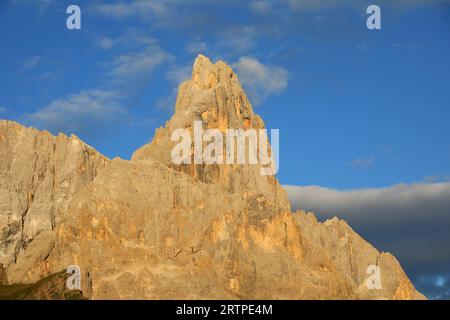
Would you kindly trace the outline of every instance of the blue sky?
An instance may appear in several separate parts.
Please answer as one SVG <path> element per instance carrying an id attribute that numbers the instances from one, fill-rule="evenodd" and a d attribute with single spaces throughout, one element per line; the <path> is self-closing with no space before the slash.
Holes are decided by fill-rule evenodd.
<path id="1" fill-rule="evenodd" d="M 450 6 L 447 0 L 342 1 L 314 0 L 208 1 L 204 0 L 96 1 L 11 0 L 0 3 L 0 36 L 2 40 L 0 58 L 0 117 L 54 132 L 74 133 L 108 157 L 119 156 L 128 160 L 134 151 L 152 138 L 154 130 L 171 117 L 178 83 L 187 78 L 195 56 L 201 52 L 214 60 L 222 59 L 235 68 L 255 108 L 270 128 L 280 128 L 280 183 L 288 185 L 315 185 L 338 190 L 382 188 L 402 183 L 409 185 L 450 181 Z M 70 31 L 66 28 L 66 7 L 74 2 L 82 9 L 82 29 Z M 366 7 L 374 3 L 380 5 L 382 12 L 382 29 L 371 31 L 366 28 Z M 426 273 L 407 264 L 406 270 L 414 270 L 415 279 L 450 278 L 443 267 Z M 438 208 L 439 213 L 448 217 L 450 207 Z M 374 244 L 387 245 L 374 236 Z M 391 246 L 394 253 L 401 254 L 401 249 Z"/>

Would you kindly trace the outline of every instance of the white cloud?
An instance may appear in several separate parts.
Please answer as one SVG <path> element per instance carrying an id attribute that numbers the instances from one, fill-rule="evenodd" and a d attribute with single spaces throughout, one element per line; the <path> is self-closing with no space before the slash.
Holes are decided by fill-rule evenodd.
<path id="1" fill-rule="evenodd" d="M 257 0 L 259 1 L 251 1 L 249 5 L 249 6 L 251 9 L 253 11 L 257 13 L 264 14 L 270 12 L 271 6 L 269 1 Z"/>
<path id="2" fill-rule="evenodd" d="M 232 65 L 238 75 L 241 82 L 248 93 L 251 100 L 254 105 L 259 105 L 267 98 L 272 95 L 280 93 L 286 89 L 288 85 L 289 76 L 289 72 L 282 67 L 265 65 L 260 62 L 256 59 L 251 57 L 241 57 L 238 61 Z"/>
<path id="3" fill-rule="evenodd" d="M 145 46 L 157 45 L 158 41 L 154 38 L 146 34 L 140 32 L 137 30 L 133 29 L 128 31 L 123 35 L 117 38 L 113 38 L 106 36 L 96 36 L 94 39 L 96 45 L 104 49 L 108 50 L 113 48 L 126 49 L 132 49 L 141 48 Z"/>
<path id="4" fill-rule="evenodd" d="M 176 97 L 179 91 L 175 88 L 173 88 L 169 94 L 160 98 L 156 101 L 156 107 L 159 109 L 166 110 L 168 111 L 173 112 L 176 101 Z"/>
<path id="5" fill-rule="evenodd" d="M 189 64 L 182 67 L 174 67 L 170 70 L 168 71 L 166 75 L 167 79 L 173 83 L 173 84 L 178 85 L 183 82 L 189 80 L 191 77 L 192 70 L 192 66 L 193 65 Z"/>
<path id="6" fill-rule="evenodd" d="M 172 112 L 176 102 L 176 98 L 178 93 L 178 86 L 183 82 L 191 79 L 192 66 L 190 63 L 181 67 L 173 66 L 166 74 L 166 78 L 171 82 L 172 88 L 169 94 L 160 98 L 156 102 L 156 108 L 166 110 Z"/>
<path id="7" fill-rule="evenodd" d="M 135 16 L 140 16 L 144 17 L 149 15 L 147 14 L 156 14 L 160 15 L 165 13 L 167 9 L 166 8 L 163 1 L 149 0 L 135 0 L 126 2 L 122 1 L 114 3 L 107 3 L 97 4 L 93 6 L 93 9 L 99 13 L 112 17 L 120 19 L 129 18 Z"/>
<path id="8" fill-rule="evenodd" d="M 251 51 L 256 45 L 256 39 L 263 34 L 263 30 L 252 26 L 232 26 L 234 27 L 228 28 L 221 33 L 219 39 L 214 45 L 222 52 L 227 52 L 236 55 L 245 54 Z"/>
<path id="9" fill-rule="evenodd" d="M 126 109 L 120 105 L 120 96 L 117 92 L 100 90 L 86 90 L 70 96 L 65 99 L 59 99 L 52 102 L 47 106 L 34 113 L 27 116 L 27 122 L 39 128 L 46 129 L 54 133 L 63 132 L 68 134 L 72 133 L 88 135 L 98 131 L 113 127 L 114 124 L 121 123 L 130 119 L 130 115 Z"/>
<path id="10" fill-rule="evenodd" d="M 47 72 L 45 72 L 40 75 L 39 78 L 40 80 L 49 81 L 51 80 L 55 80 L 57 76 L 57 72 L 51 71 Z"/>
<path id="11" fill-rule="evenodd" d="M 55 6 L 57 3 L 57 1 L 53 0 L 13 0 L 12 3 L 12 4 L 17 5 L 17 4 L 22 5 L 31 5 L 36 7 L 39 11 L 41 13 L 45 11 L 51 6 Z"/>
<path id="12" fill-rule="evenodd" d="M 99 37 L 97 40 L 97 45 L 104 49 L 111 49 L 114 45 L 114 40 L 108 37 Z"/>
<path id="13" fill-rule="evenodd" d="M 286 0 L 282 2 L 287 2 L 292 8 L 302 10 L 316 10 L 329 7 L 330 6 L 336 4 L 337 0 Z"/>
<path id="14" fill-rule="evenodd" d="M 344 0 L 346 1 L 338 0 L 265 0 L 269 2 L 274 2 L 278 4 L 284 4 L 288 6 L 292 9 L 302 11 L 315 11 L 322 10 L 322 11 L 336 8 L 338 6 L 351 6 L 356 8 L 360 8 L 366 7 L 372 3 L 366 2 L 358 0 Z M 434 5 L 442 3 L 448 2 L 448 0 L 380 0 L 378 4 L 383 8 L 389 7 L 390 9 L 393 7 L 406 9 L 417 6 L 426 5 Z"/>
<path id="15" fill-rule="evenodd" d="M 258 0 L 250 2 L 250 7 L 254 12 L 261 13 L 266 13 L 274 10 L 274 8 L 282 8 L 290 10 L 308 12 L 313 11 L 324 10 L 333 8 L 337 5 L 351 5 L 356 3 L 361 0 L 347 0 L 343 1 L 335 0 Z"/>
<path id="16" fill-rule="evenodd" d="M 0 114 L 3 114 L 8 112 L 7 108 L 2 106 L 0 106 Z"/>
<path id="17" fill-rule="evenodd" d="M 39 56 L 31 56 L 24 61 L 22 67 L 18 70 L 19 73 L 27 71 L 32 69 L 42 62 L 44 59 L 43 57 Z"/>
<path id="18" fill-rule="evenodd" d="M 366 219 L 378 217 L 384 214 L 391 215 L 391 219 L 406 219 L 426 217 L 428 219 L 434 213 L 441 215 L 443 210 L 449 212 L 446 215 L 450 222 L 450 183 L 419 183 L 415 184 L 401 184 L 385 188 L 363 189 L 344 191 L 315 186 L 300 187 L 294 186 L 285 186 L 294 209 L 303 208 L 310 210 L 315 210 L 326 216 L 332 216 L 338 214 Z M 403 218 L 398 216 L 403 214 Z"/>
<path id="19" fill-rule="evenodd" d="M 98 45 L 106 49 L 116 49 L 121 53 L 104 65 L 108 70 L 106 81 L 106 89 L 87 89 L 75 94 L 55 100 L 48 105 L 31 114 L 25 116 L 26 122 L 41 129 L 46 129 L 54 133 L 63 132 L 67 134 L 75 133 L 84 137 L 109 132 L 117 125 L 133 125 L 131 115 L 123 105 L 123 101 L 129 98 L 141 83 L 147 84 L 146 79 L 150 76 L 156 67 L 173 58 L 160 47 L 155 39 L 137 31 L 133 30 L 118 38 L 100 37 L 95 39 Z M 45 73 L 41 75 L 41 79 L 54 79 L 54 73 Z M 28 66 L 35 64 L 38 59 L 28 62 Z"/>
<path id="20" fill-rule="evenodd" d="M 128 79 L 150 74 L 150 73 L 154 68 L 171 59 L 171 55 L 170 55 L 157 45 L 150 45 L 139 51 L 136 51 L 123 54 L 115 58 L 112 67 L 111 74 L 119 80 Z"/>

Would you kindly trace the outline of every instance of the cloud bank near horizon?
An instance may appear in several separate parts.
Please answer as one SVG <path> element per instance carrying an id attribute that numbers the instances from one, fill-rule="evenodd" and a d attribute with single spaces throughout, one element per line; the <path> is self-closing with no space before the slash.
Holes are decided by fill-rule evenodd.
<path id="1" fill-rule="evenodd" d="M 303 210 L 315 212 L 319 219 L 324 220 L 336 216 L 345 220 L 364 238 L 380 250 L 392 252 L 398 259 L 417 287 L 431 298 L 450 299 L 450 290 L 442 291 L 442 282 L 438 279 L 450 279 L 450 251 L 447 246 L 450 241 L 450 182 L 437 183 L 400 184 L 384 188 L 374 188 L 345 191 L 316 186 L 285 186 L 292 206 L 293 210 Z"/>

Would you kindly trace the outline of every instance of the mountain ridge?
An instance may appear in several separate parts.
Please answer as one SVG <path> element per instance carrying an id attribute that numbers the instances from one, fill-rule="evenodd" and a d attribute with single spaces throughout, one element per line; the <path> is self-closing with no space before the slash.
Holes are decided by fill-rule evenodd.
<path id="1" fill-rule="evenodd" d="M 130 161 L 117 158 L 109 160 L 74 136 L 53 135 L 0 120 L 0 214 L 1 230 L 0 263 L 4 263 L 10 283 L 33 282 L 73 264 L 81 267 L 83 293 L 94 299 L 200 299 L 419 299 L 424 297 L 416 291 L 396 259 L 388 253 L 379 252 L 355 233 L 344 221 L 334 219 L 319 223 L 313 214 L 300 211 L 292 213 L 286 193 L 275 177 L 260 175 L 260 165 L 174 165 L 170 158 L 171 135 L 176 128 L 183 128 L 192 132 L 192 122 L 198 120 L 205 127 L 223 131 L 229 128 L 264 129 L 264 122 L 254 111 L 233 70 L 222 61 L 213 64 L 207 57 L 201 55 L 195 60 L 191 79 L 181 84 L 173 117 L 156 131 L 152 142 L 137 150 Z M 367 267 L 374 264 L 381 269 L 382 289 L 370 290 L 366 285 Z"/>

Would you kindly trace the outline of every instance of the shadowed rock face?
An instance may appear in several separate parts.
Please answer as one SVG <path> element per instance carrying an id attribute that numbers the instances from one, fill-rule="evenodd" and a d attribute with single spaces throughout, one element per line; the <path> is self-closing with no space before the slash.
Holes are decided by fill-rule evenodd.
<path id="1" fill-rule="evenodd" d="M 200 55 L 194 63 L 192 79 L 180 85 L 175 113 L 165 127 L 158 129 L 152 142 L 138 150 L 130 161 L 118 159 L 108 160 L 74 137 L 56 137 L 9 122 L 0 122 L 0 168 L 1 186 L 1 263 L 5 263 L 10 283 L 31 282 L 74 264 L 80 266 L 82 274 L 81 288 L 89 298 L 100 299 L 118 298 L 127 299 L 410 299 L 424 298 L 415 289 L 394 257 L 387 253 L 380 253 L 356 234 L 345 222 L 334 219 L 319 224 L 313 215 L 302 212 L 291 213 L 286 194 L 273 176 L 261 176 L 258 165 L 173 165 L 170 156 L 173 145 L 170 138 L 174 129 L 185 128 L 192 131 L 193 120 L 200 120 L 205 128 L 216 128 L 223 131 L 229 128 L 264 128 L 263 121 L 255 114 L 234 72 L 223 62 L 212 63 L 208 58 Z M 381 290 L 368 290 L 366 268 L 376 264 L 381 270 Z"/>
<path id="2" fill-rule="evenodd" d="M 8 281 L 6 271 L 4 268 L 3 264 L 0 264 L 0 285 L 7 285 L 8 283 Z"/>
<path id="3" fill-rule="evenodd" d="M 70 290 L 66 288 L 67 275 L 65 271 L 62 271 L 55 274 L 48 276 L 41 280 L 35 283 L 29 284 L 2 285 L 0 284 L 0 300 L 85 300 L 85 298 L 80 290 Z"/>

